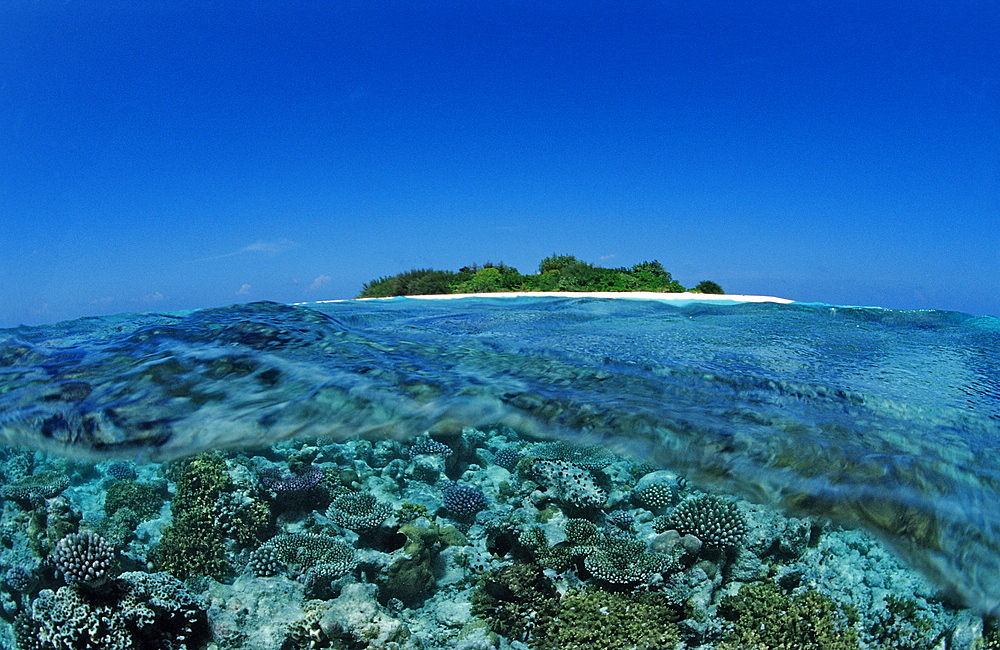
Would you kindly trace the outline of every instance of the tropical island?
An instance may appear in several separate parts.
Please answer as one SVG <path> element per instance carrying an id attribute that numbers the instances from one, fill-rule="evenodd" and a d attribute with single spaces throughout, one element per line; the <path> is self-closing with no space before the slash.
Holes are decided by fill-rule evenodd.
<path id="1" fill-rule="evenodd" d="M 456 272 L 428 269 L 416 269 L 377 279 L 364 284 L 357 298 L 376 298 L 421 295 L 516 292 L 644 292 L 724 294 L 722 286 L 710 280 L 703 281 L 691 288 L 685 288 L 656 260 L 639 263 L 631 267 L 607 268 L 596 266 L 580 260 L 573 255 L 553 255 L 540 261 L 537 274 L 522 274 L 515 268 L 502 263 L 466 266 Z"/>

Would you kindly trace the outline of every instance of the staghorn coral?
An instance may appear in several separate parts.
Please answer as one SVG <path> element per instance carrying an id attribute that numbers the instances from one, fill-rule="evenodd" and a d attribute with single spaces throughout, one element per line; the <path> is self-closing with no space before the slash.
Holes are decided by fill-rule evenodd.
<path id="1" fill-rule="evenodd" d="M 392 507 L 379 501 L 373 495 L 366 493 L 348 493 L 336 497 L 327 510 L 326 516 L 338 524 L 354 531 L 359 531 L 376 528 L 392 513 Z"/>
<path id="2" fill-rule="evenodd" d="M 662 482 L 652 482 L 633 491 L 633 498 L 639 505 L 648 509 L 654 512 L 667 507 L 676 502 L 678 491 L 675 486 L 668 484 L 670 483 Z"/>
<path id="3" fill-rule="evenodd" d="M 614 456 L 605 449 L 598 447 L 578 447 L 562 441 L 554 441 L 552 442 L 543 442 L 532 445 L 530 452 L 532 456 L 543 460 L 567 462 L 577 467 L 588 470 L 595 470 L 604 468 L 614 461 Z"/>
<path id="4" fill-rule="evenodd" d="M 418 443 L 411 445 L 407 451 L 408 457 L 412 459 L 417 456 L 426 454 L 435 455 L 439 455 L 447 457 L 454 453 L 451 447 L 446 444 L 431 440 L 424 442 Z"/>
<path id="5" fill-rule="evenodd" d="M 117 559 L 114 549 L 102 536 L 90 531 L 83 531 L 68 535 L 60 540 L 56 545 L 52 555 L 53 562 L 68 583 L 80 583 L 89 587 L 98 587 L 110 577 Z"/>
<path id="6" fill-rule="evenodd" d="M 511 446 L 498 449 L 494 455 L 494 463 L 512 472 L 522 457 L 520 450 L 517 447 Z"/>
<path id="7" fill-rule="evenodd" d="M 354 549 L 345 543 L 331 536 L 311 533 L 280 534 L 272 538 L 251 554 L 250 567 L 256 576 L 275 575 L 282 571 L 287 571 L 294 576 L 304 575 L 311 570 L 318 570 L 322 575 L 329 576 L 334 574 L 338 577 L 353 570 L 356 562 Z"/>
<path id="8" fill-rule="evenodd" d="M 597 526 L 588 520 L 576 518 L 570 518 L 565 525 L 565 531 L 568 541 L 574 544 L 581 545 L 592 544 L 597 541 L 599 530 Z"/>
<path id="9" fill-rule="evenodd" d="M 736 546 L 741 542 L 748 531 L 746 520 L 735 503 L 729 500 L 712 495 L 704 495 L 687 499 L 676 507 L 672 513 L 654 522 L 654 528 L 659 532 L 675 528 L 681 535 L 692 535 L 698 538 L 707 549 L 723 549 Z"/>
<path id="10" fill-rule="evenodd" d="M 297 472 L 282 474 L 277 468 L 271 467 L 263 468 L 259 473 L 260 481 L 266 489 L 275 492 L 300 492 L 313 487 L 320 483 L 324 476 L 323 470 L 319 466 L 308 464 L 300 468 Z"/>
<path id="11" fill-rule="evenodd" d="M 107 466 L 106 471 L 109 477 L 119 480 L 132 480 L 136 479 L 137 475 L 135 468 L 131 463 L 121 462 L 112 462 Z"/>
<path id="12" fill-rule="evenodd" d="M 285 565 L 281 558 L 281 553 L 272 546 L 263 545 L 251 553 L 247 565 L 250 572 L 257 577 L 269 577 L 276 576 L 283 573 Z"/>
<path id="13" fill-rule="evenodd" d="M 34 571 L 22 566 L 13 566 L 8 569 L 4 575 L 3 580 L 3 586 L 14 594 L 19 596 L 30 593 L 38 584 L 38 578 Z"/>

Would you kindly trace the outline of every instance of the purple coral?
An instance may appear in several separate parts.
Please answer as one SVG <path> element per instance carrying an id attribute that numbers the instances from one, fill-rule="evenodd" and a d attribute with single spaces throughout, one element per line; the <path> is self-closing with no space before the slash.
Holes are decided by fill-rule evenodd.
<path id="1" fill-rule="evenodd" d="M 444 507 L 457 517 L 470 517 L 487 507 L 487 500 L 482 490 L 476 487 L 456 484 L 451 484 L 442 491 Z"/>
<path id="2" fill-rule="evenodd" d="M 259 476 L 262 483 L 267 489 L 276 492 L 292 492 L 306 490 L 318 484 L 323 477 L 323 470 L 315 465 L 308 465 L 296 473 L 281 474 L 277 468 L 271 467 L 266 467 L 259 472 Z"/>

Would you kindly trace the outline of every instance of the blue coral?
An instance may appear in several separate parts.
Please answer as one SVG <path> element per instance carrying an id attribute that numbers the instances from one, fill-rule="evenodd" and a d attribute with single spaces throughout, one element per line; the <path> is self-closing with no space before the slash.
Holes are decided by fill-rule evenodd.
<path id="1" fill-rule="evenodd" d="M 482 490 L 476 487 L 453 483 L 445 488 L 442 493 L 444 507 L 453 515 L 459 518 L 471 517 L 488 506 L 487 500 Z"/>

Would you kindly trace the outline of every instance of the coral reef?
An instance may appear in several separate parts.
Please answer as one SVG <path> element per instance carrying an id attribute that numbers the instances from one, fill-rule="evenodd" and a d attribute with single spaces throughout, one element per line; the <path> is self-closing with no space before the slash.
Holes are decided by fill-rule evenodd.
<path id="1" fill-rule="evenodd" d="M 112 482 L 106 487 L 105 496 L 105 511 L 108 516 L 113 516 L 119 509 L 127 507 L 141 520 L 147 520 L 158 514 L 164 502 L 163 486 L 151 483 L 139 482 L 131 478 L 126 477 Z"/>
<path id="2" fill-rule="evenodd" d="M 698 538 L 706 548 L 723 549 L 736 546 L 742 541 L 748 530 L 747 524 L 737 505 L 733 501 L 712 495 L 705 495 L 689 498 L 677 506 L 671 514 L 654 524 L 658 530 L 676 529 L 681 535 L 692 535 Z"/>
<path id="3" fill-rule="evenodd" d="M 444 507 L 450 514 L 457 518 L 470 518 L 488 506 L 486 496 L 480 488 L 473 486 L 450 484 L 442 492 L 442 499 Z"/>
<path id="4" fill-rule="evenodd" d="M 90 531 L 69 534 L 57 543 L 52 554 L 53 563 L 68 583 L 80 583 L 89 587 L 101 586 L 111 575 L 116 561 L 116 554 L 111 545 L 102 536 Z"/>
<path id="5" fill-rule="evenodd" d="M 804 650 L 856 650 L 860 648 L 856 631 L 852 628 L 849 616 L 830 599 L 814 591 L 807 591 L 793 595 L 784 594 L 778 586 L 769 581 L 744 585 L 736 595 L 724 596 L 719 605 L 719 615 L 734 623 L 718 650 L 766 649 L 771 648 L 794 648 Z"/>
<path id="6" fill-rule="evenodd" d="M 543 485 L 550 491 L 554 499 L 567 505 L 579 508 L 593 508 L 603 506 L 608 494 L 599 486 L 591 473 L 583 468 L 561 460 L 535 460 L 532 464 L 532 471 L 539 481 Z"/>
<path id="7" fill-rule="evenodd" d="M 166 650 L 181 650 L 200 647 L 208 633 L 204 612 L 180 582 L 167 574 L 124 573 L 99 595 L 87 594 L 75 585 L 67 585 L 56 590 L 44 589 L 32 602 L 29 610 L 18 616 L 14 625 L 14 636 L 19 650 L 134 650 L 138 648 L 156 648 Z"/>
<path id="8" fill-rule="evenodd" d="M 392 507 L 379 501 L 375 496 L 368 493 L 348 493 L 336 497 L 326 511 L 326 516 L 338 524 L 354 531 L 359 531 L 379 527 L 392 512 Z"/>
<path id="9" fill-rule="evenodd" d="M 285 441 L 251 455 L 208 453 L 171 465 L 108 464 L 102 472 L 0 451 L 0 471 L 8 497 L 0 512 L 0 614 L 12 623 L 0 626 L 0 647 L 37 650 L 102 647 L 233 650 L 328 648 L 413 650 L 454 649 L 546 650 L 602 647 L 720 650 L 779 648 L 866 650 L 941 648 L 967 650 L 997 645 L 995 628 L 969 612 L 954 609 L 869 536 L 814 520 L 787 518 L 761 506 L 696 491 L 679 476 L 598 451 L 526 440 L 513 430 L 500 426 L 425 434 L 410 445 L 396 441 Z"/>
<path id="10" fill-rule="evenodd" d="M 230 562 L 225 554 L 223 530 L 215 523 L 215 504 L 222 491 L 231 485 L 225 462 L 218 454 L 202 454 L 183 464 L 177 479 L 177 491 L 172 503 L 172 522 L 164 530 L 153 557 L 158 567 L 182 579 L 197 575 L 220 576 L 229 570 Z"/>
<path id="11" fill-rule="evenodd" d="M 0 487 L 0 497 L 16 502 L 27 508 L 37 507 L 41 505 L 44 500 L 53 498 L 65 490 L 70 484 L 69 478 L 60 472 L 49 470 L 43 470 L 22 478 L 15 482 Z"/>

